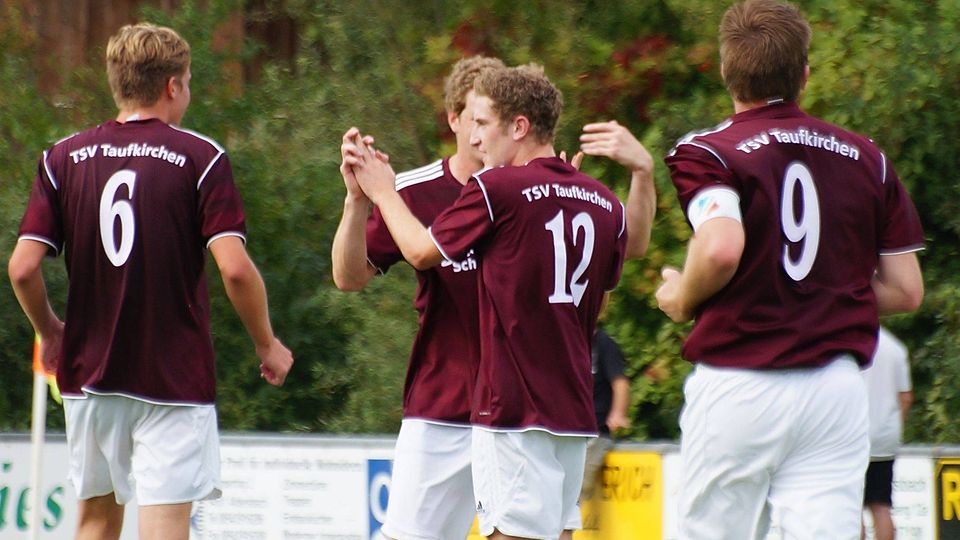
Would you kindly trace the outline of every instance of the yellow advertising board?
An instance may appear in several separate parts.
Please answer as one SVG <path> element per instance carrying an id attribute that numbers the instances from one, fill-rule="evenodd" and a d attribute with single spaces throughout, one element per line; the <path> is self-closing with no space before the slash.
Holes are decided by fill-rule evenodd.
<path id="1" fill-rule="evenodd" d="M 937 509 L 936 518 L 936 538 L 941 540 L 946 539 L 960 538 L 960 459 L 952 458 L 942 458 L 937 460 L 935 468 L 935 500 Z"/>
<path id="2" fill-rule="evenodd" d="M 663 500 L 664 496 L 662 458 L 658 452 L 614 451 L 607 454 L 600 484 L 594 491 L 592 498 L 580 502 L 584 528 L 574 533 L 574 540 L 622 540 L 626 538 L 638 540 L 661 540 L 663 533 Z M 468 540 L 482 540 L 475 521 Z"/>

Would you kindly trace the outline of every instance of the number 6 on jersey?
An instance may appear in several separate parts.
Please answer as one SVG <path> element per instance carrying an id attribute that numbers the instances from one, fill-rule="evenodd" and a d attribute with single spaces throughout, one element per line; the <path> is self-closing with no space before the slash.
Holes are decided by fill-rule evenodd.
<path id="1" fill-rule="evenodd" d="M 129 200 L 133 197 L 136 172 L 129 170 L 120 170 L 112 175 L 104 187 L 99 206 L 100 237 L 105 253 L 112 264 L 116 267 L 122 266 L 127 260 L 132 250 L 135 230 L 135 225 L 133 208 L 128 199 L 114 200 L 117 192 L 121 185 L 127 185 Z M 114 221 L 120 218 L 120 246 L 116 246 L 114 235 Z"/>

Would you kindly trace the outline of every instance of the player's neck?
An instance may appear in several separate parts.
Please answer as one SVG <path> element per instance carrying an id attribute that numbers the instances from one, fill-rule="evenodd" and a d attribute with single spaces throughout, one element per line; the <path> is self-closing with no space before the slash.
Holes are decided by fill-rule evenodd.
<path id="1" fill-rule="evenodd" d="M 735 99 L 733 100 L 734 106 L 734 110 L 737 114 L 753 109 L 765 106 L 767 105 L 767 101 L 743 102 Z"/>
<path id="2" fill-rule="evenodd" d="M 514 166 L 523 166 L 535 159 L 549 157 L 555 157 L 556 153 L 552 143 L 544 144 L 530 141 L 532 142 L 528 144 L 522 144 L 520 148 L 511 163 Z"/>
<path id="3" fill-rule="evenodd" d="M 458 148 L 457 152 L 449 159 L 448 163 L 451 173 L 459 183 L 466 185 L 472 175 L 483 168 L 482 161 L 473 159 L 468 152 L 463 152 Z"/>
<path id="4" fill-rule="evenodd" d="M 772 99 L 762 100 L 751 102 L 743 102 L 736 99 L 733 99 L 735 113 L 739 113 L 758 108 L 781 103 L 785 103 L 785 100 L 781 98 L 770 98 Z"/>
<path id="5" fill-rule="evenodd" d="M 117 118 L 117 122 L 124 123 L 131 120 L 137 120 L 141 121 L 156 118 L 168 124 L 173 123 L 172 113 L 169 107 L 164 106 L 159 102 L 151 106 L 131 106 L 120 109 Z"/>

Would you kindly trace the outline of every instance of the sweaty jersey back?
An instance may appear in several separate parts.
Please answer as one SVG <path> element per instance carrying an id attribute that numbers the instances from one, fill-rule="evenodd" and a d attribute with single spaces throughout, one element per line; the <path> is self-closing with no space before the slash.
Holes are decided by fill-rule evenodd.
<path id="1" fill-rule="evenodd" d="M 214 357 L 209 326 L 209 305 L 204 270 L 207 246 L 222 235 L 245 236 L 243 207 L 224 150 L 210 139 L 154 119 L 121 123 L 113 120 L 58 142 L 43 155 L 20 231 L 20 238 L 43 242 L 65 255 L 69 281 L 62 360 L 57 380 L 65 397 L 80 397 L 85 392 L 119 394 L 159 403 L 212 403 L 215 397 Z"/>
<path id="2" fill-rule="evenodd" d="M 710 213 L 711 197 L 703 195 L 711 189 L 731 190 L 739 199 L 746 242 L 739 268 L 728 285 L 702 305 L 683 351 L 688 360 L 716 365 L 755 368 L 779 368 L 822 365 L 841 353 L 851 353 L 862 363 L 867 362 L 875 346 L 878 316 L 871 280 L 881 256 L 915 251 L 922 248 L 922 229 L 915 209 L 886 156 L 868 139 L 805 114 L 793 103 L 776 103 L 739 113 L 716 128 L 684 137 L 666 159 L 681 204 L 688 217 Z"/>

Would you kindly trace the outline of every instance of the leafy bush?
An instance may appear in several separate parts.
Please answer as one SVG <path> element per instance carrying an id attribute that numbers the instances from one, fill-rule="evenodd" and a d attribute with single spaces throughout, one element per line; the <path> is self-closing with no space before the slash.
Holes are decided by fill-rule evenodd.
<path id="1" fill-rule="evenodd" d="M 466 54 L 498 55 L 510 64 L 537 61 L 564 92 L 565 104 L 556 148 L 574 150 L 581 126 L 588 121 L 616 119 L 636 133 L 655 156 L 663 156 L 683 133 L 718 123 L 733 111 L 719 76 L 716 28 L 727 1 L 627 0 L 620 2 L 466 2 L 290 1 L 258 10 L 256 17 L 286 16 L 296 22 L 298 45 L 293 59 L 265 61 L 256 80 L 239 84 L 236 67 L 265 51 L 254 41 L 220 44 L 216 28 L 245 8 L 239 0 L 184 1 L 173 15 L 149 8 L 144 18 L 180 29 L 193 46 L 193 102 L 183 123 L 212 136 L 227 146 L 248 211 L 249 249 L 267 281 L 275 329 L 298 359 L 285 388 L 277 390 L 261 383 L 252 347 L 212 271 L 213 321 L 218 359 L 220 419 L 224 429 L 303 431 L 390 432 L 398 428 L 403 377 L 416 322 L 411 300 L 415 284 L 410 269 L 398 267 L 357 295 L 335 291 L 330 276 L 330 245 L 340 214 L 344 191 L 338 170 L 340 134 L 353 124 L 375 135 L 399 170 L 420 165 L 454 150 L 442 113 L 442 81 L 453 61 Z M 958 132 L 960 49 L 955 45 L 960 9 L 955 2 L 811 0 L 800 3 L 814 27 L 810 82 L 801 103 L 809 112 L 876 138 L 915 197 L 930 243 L 922 258 L 929 295 L 920 313 L 887 322 L 913 349 L 917 404 L 907 428 L 910 441 L 958 441 L 955 418 L 960 412 L 958 302 L 959 169 L 950 134 Z M 676 438 L 681 384 L 691 365 L 679 358 L 679 345 L 688 327 L 673 324 L 657 311 L 653 296 L 663 264 L 680 265 L 690 233 L 663 164 L 655 170 L 659 201 L 651 248 L 644 260 L 629 262 L 603 323 L 627 354 L 632 384 L 633 439 Z M 99 55 L 77 71 L 56 95 L 42 97 L 32 56 L 36 39 L 12 6 L 0 4 L 0 82 L 0 152 L 10 159 L 0 160 L 0 222 L 8 233 L 0 237 L 0 250 L 10 253 L 40 151 L 62 136 L 114 114 Z M 0 429 L 23 429 L 28 425 L 30 329 L 5 280 L 0 280 L 0 365 L 9 390 L 0 397 Z M 614 164 L 588 157 L 583 168 L 626 196 L 628 174 Z M 61 260 L 46 265 L 51 294 L 62 303 L 65 281 Z M 62 427 L 62 415 L 50 414 L 50 426 Z"/>

